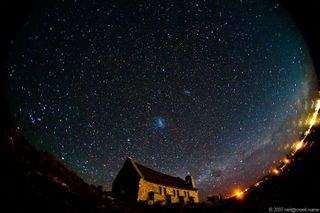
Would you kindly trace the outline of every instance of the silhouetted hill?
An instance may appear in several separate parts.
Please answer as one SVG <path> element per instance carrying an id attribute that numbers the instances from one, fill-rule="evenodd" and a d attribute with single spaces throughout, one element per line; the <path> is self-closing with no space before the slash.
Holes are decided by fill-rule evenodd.
<path id="1" fill-rule="evenodd" d="M 95 187 L 87 184 L 74 172 L 69 169 L 60 162 L 52 155 L 46 152 L 39 151 L 29 144 L 19 131 L 15 129 L 11 129 L 1 134 L 1 163 L 3 175 L 1 176 L 3 203 L 13 210 L 19 210 L 24 211 L 37 209 L 45 211 L 53 211 L 51 212 L 64 211 L 97 211 L 103 199 L 102 192 Z"/>
<path id="2" fill-rule="evenodd" d="M 320 208 L 320 153 L 320 126 L 313 128 L 311 132 L 307 137 L 305 141 L 307 143 L 305 147 L 297 152 L 291 160 L 291 162 L 284 170 L 284 172 L 279 175 L 271 175 L 268 180 L 263 183 L 258 187 L 253 187 L 251 191 L 248 195 L 245 202 L 249 205 L 272 207 L 276 206 L 289 207 L 315 207 Z"/>
<path id="3" fill-rule="evenodd" d="M 243 199 L 238 199 L 235 197 L 225 200 L 216 202 L 213 206 L 208 208 L 219 211 L 228 212 L 249 211 L 253 209 L 256 212 L 268 212 L 272 211 L 285 212 L 290 212 L 295 211 L 294 208 L 308 211 L 308 208 L 320 209 L 320 160 L 320 126 L 316 127 L 312 128 L 311 132 L 307 137 L 305 141 L 306 145 L 292 156 L 289 163 L 280 174 L 271 174 L 262 178 L 260 184 L 256 186 L 252 186 L 244 195 Z M 280 171 L 281 163 L 278 168 Z"/>

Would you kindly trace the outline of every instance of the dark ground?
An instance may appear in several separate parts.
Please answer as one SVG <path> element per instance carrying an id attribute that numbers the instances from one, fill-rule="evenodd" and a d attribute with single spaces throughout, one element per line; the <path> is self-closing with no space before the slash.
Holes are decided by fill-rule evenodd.
<path id="1" fill-rule="evenodd" d="M 36 9 L 39 1 L 35 0 L 25 1 L 12 0 L 0 2 L 0 67 L 1 73 L 0 116 L 1 120 L 0 127 L 0 140 L 1 187 L 1 212 L 26 212 L 38 210 L 45 212 L 108 212 L 112 211 L 119 212 L 165 212 L 169 211 L 178 212 L 200 211 L 205 212 L 247 212 L 251 209 L 263 212 L 268 212 L 270 207 L 306 208 L 320 208 L 320 127 L 315 127 L 307 138 L 308 146 L 297 153 L 289 166 L 282 175 L 272 176 L 260 186 L 250 189 L 244 199 L 240 201 L 233 199 L 225 200 L 215 204 L 206 204 L 184 207 L 178 206 L 162 207 L 156 206 L 150 207 L 139 204 L 133 204 L 125 203 L 113 198 L 108 193 L 104 192 L 98 187 L 88 185 L 75 174 L 48 153 L 35 150 L 24 138 L 16 128 L 11 119 L 6 95 L 6 80 L 4 72 L 4 68 L 7 58 L 8 46 L 16 31 L 23 25 L 31 11 Z M 296 1 L 284 0 L 281 1 L 291 14 L 301 30 L 309 46 L 315 64 L 316 70 L 320 70 L 320 39 L 320 23 L 319 2 L 315 0 L 305 1 Z M 6 207 L 10 208 L 5 211 Z"/>

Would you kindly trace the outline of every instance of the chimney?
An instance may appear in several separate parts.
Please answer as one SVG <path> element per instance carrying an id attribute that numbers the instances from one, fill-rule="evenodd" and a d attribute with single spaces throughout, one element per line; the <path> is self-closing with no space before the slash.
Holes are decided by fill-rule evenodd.
<path id="1" fill-rule="evenodd" d="M 187 175 L 185 178 L 186 183 L 190 186 L 190 187 L 195 188 L 195 181 L 193 177 L 191 175 Z"/>

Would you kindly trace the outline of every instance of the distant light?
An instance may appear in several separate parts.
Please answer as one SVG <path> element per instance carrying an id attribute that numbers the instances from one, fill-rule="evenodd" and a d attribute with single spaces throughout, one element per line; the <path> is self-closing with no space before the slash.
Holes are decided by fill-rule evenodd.
<path id="1" fill-rule="evenodd" d="M 284 158 L 283 161 L 285 164 L 289 164 L 290 162 L 291 161 L 287 158 Z"/>
<path id="2" fill-rule="evenodd" d="M 305 133 L 304 135 L 307 136 L 309 133 L 310 135 L 310 129 L 308 129 Z"/>
<path id="3" fill-rule="evenodd" d="M 303 140 L 299 141 L 293 144 L 292 147 L 294 151 L 297 151 L 303 147 L 303 141 L 301 141 Z"/>
<path id="4" fill-rule="evenodd" d="M 234 195 L 238 200 L 242 200 L 244 197 L 244 192 L 239 189 L 235 189 L 234 191 Z"/>
<path id="5" fill-rule="evenodd" d="M 275 167 L 272 171 L 273 174 L 275 175 L 279 175 L 280 173 L 281 172 L 277 169 Z"/>
<path id="6" fill-rule="evenodd" d="M 318 111 L 316 110 L 320 110 L 320 100 L 319 98 L 316 102 L 315 110 Z"/>
<path id="7" fill-rule="evenodd" d="M 317 119 L 320 108 L 320 99 L 318 99 L 314 102 L 316 103 L 315 106 L 314 113 L 310 116 L 312 117 L 308 118 L 306 122 L 309 126 L 308 130 L 305 132 L 305 136 L 309 134 L 312 127 L 316 125 L 318 125 L 319 121 Z"/>

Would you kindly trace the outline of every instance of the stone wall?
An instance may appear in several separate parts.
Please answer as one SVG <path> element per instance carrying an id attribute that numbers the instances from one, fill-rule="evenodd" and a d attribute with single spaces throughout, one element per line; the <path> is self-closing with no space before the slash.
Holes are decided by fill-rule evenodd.
<path id="1" fill-rule="evenodd" d="M 190 198 L 193 197 L 194 202 L 197 203 L 199 202 L 199 196 L 198 191 L 195 191 L 163 186 L 158 184 L 151 183 L 143 179 L 140 179 L 139 185 L 138 196 L 138 201 L 146 201 L 150 204 L 156 203 L 165 204 L 168 202 L 166 201 L 168 196 L 171 198 L 171 203 L 179 203 L 179 197 L 180 195 L 180 199 L 183 199 L 183 202 L 186 203 L 190 202 Z M 150 191 L 154 193 L 154 202 L 150 201 L 149 200 L 149 195 Z M 162 189 L 161 190 L 160 192 L 160 185 Z M 179 196 L 178 196 L 178 192 L 179 192 Z"/>

